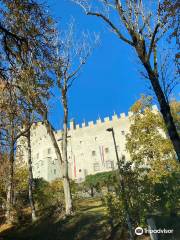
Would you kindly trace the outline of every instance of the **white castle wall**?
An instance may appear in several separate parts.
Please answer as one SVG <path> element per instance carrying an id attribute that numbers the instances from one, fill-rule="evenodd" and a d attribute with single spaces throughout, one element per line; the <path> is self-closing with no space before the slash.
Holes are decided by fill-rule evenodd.
<path id="1" fill-rule="evenodd" d="M 119 116 L 113 114 L 112 119 L 106 117 L 103 121 L 99 119 L 94 123 L 92 122 L 84 123 L 80 126 L 75 124 L 73 120 L 70 123 L 70 128 L 68 131 L 68 152 L 69 172 L 70 178 L 80 181 L 84 179 L 86 175 L 98 173 L 98 172 L 109 171 L 117 168 L 117 164 L 113 140 L 111 132 L 106 131 L 107 128 L 113 127 L 115 134 L 119 157 L 124 155 L 127 160 L 131 159 L 125 149 L 126 141 L 125 136 L 129 130 L 131 122 L 130 117 L 133 113 L 129 112 L 127 116 L 123 113 Z M 41 177 L 48 181 L 51 181 L 62 176 L 59 162 L 57 160 L 55 152 L 50 138 L 43 123 L 37 123 L 32 126 L 31 134 L 32 156 L 33 174 L 36 179 Z M 27 163 L 27 148 L 22 137 L 17 145 L 21 146 L 22 156 L 19 161 Z M 62 131 L 56 131 L 55 134 L 57 141 L 61 150 L 62 138 Z M 153 111 L 157 111 L 157 107 L 153 107 Z"/>

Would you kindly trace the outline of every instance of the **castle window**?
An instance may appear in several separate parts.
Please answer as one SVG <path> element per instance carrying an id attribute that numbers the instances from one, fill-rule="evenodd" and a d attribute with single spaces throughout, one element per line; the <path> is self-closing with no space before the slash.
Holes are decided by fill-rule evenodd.
<path id="1" fill-rule="evenodd" d="M 56 169 L 54 169 L 54 174 L 56 174 Z"/>
<path id="2" fill-rule="evenodd" d="M 106 168 L 109 169 L 113 169 L 114 166 L 112 161 L 106 161 Z"/>
<path id="3" fill-rule="evenodd" d="M 125 131 L 121 131 L 121 134 L 124 135 L 125 135 Z"/>
<path id="4" fill-rule="evenodd" d="M 88 170 L 86 169 L 84 169 L 84 176 L 86 177 L 88 174 Z"/>
<path id="5" fill-rule="evenodd" d="M 99 163 L 94 163 L 93 166 L 95 172 L 100 170 L 100 166 Z"/>
<path id="6" fill-rule="evenodd" d="M 93 150 L 92 152 L 92 156 L 96 156 L 96 151 Z"/>
<path id="7" fill-rule="evenodd" d="M 105 153 L 109 153 L 109 148 L 107 146 L 105 149 Z"/>
<path id="8" fill-rule="evenodd" d="M 82 141 L 80 141 L 80 144 L 82 144 Z"/>
<path id="9" fill-rule="evenodd" d="M 80 172 L 83 170 L 79 169 L 79 173 Z"/>
<path id="10" fill-rule="evenodd" d="M 47 151 L 49 155 L 51 152 L 51 148 L 47 148 L 49 149 Z"/>

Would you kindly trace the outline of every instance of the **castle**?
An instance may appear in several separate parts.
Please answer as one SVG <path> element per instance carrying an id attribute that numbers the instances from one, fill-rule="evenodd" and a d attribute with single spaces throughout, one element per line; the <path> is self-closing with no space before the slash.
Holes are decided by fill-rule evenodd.
<path id="1" fill-rule="evenodd" d="M 132 114 L 130 111 L 127 116 L 123 113 L 118 116 L 115 113 L 112 118 L 106 117 L 103 121 L 99 118 L 95 123 L 91 121 L 86 125 L 85 121 L 81 126 L 75 124 L 74 120 L 70 121 L 70 127 L 68 130 L 68 153 L 69 175 L 71 179 L 78 181 L 84 180 L 87 175 L 117 169 L 117 160 L 112 136 L 111 132 L 106 131 L 109 128 L 113 128 L 114 130 L 118 154 L 120 158 L 123 154 L 126 160 L 130 160 L 130 157 L 126 150 L 126 139 L 125 135 L 128 133 L 131 123 L 131 118 Z M 45 125 L 40 122 L 33 125 L 31 131 L 32 159 L 33 174 L 34 178 L 39 178 L 41 177 L 48 181 L 51 181 L 62 176 L 59 162 L 57 160 L 50 137 L 47 132 Z M 21 147 L 21 161 L 27 164 L 27 152 L 26 145 L 23 138 L 21 138 L 18 143 Z M 54 132 L 60 149 L 62 148 L 62 131 L 60 130 Z M 156 111 L 157 107 L 153 105 L 153 109 Z"/>

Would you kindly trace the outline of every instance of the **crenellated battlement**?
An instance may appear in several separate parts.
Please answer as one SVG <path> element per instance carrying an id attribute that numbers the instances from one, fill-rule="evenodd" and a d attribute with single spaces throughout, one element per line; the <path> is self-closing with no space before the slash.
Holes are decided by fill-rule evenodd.
<path id="1" fill-rule="evenodd" d="M 114 122 L 121 121 L 125 121 L 129 119 L 129 118 L 133 116 L 133 112 L 129 111 L 128 114 L 124 113 L 120 113 L 119 117 L 115 112 L 110 118 L 109 116 L 105 117 L 102 120 L 100 117 L 95 121 L 91 121 L 85 122 L 85 120 L 80 124 L 75 124 L 75 123 L 74 119 L 71 119 L 70 122 L 70 126 L 68 130 L 77 130 L 85 128 L 91 128 L 99 126 L 102 124 L 113 124 Z M 33 129 L 42 125 L 44 125 L 44 123 L 42 122 L 35 122 L 33 126 Z M 155 105 L 152 106 L 152 111 L 155 112 L 159 111 L 158 110 L 157 106 Z M 61 130 L 54 130 L 56 134 L 61 132 Z"/>
<path id="2" fill-rule="evenodd" d="M 100 117 L 95 121 L 89 121 L 87 122 L 83 121 L 80 126 L 80 124 L 75 124 L 75 122 L 73 118 L 70 122 L 70 126 L 69 130 L 77 130 L 85 128 L 90 128 L 98 126 L 102 125 L 100 124 L 108 123 L 112 124 L 113 122 L 129 120 L 128 119 L 133 116 L 133 112 L 129 111 L 128 114 L 124 113 L 120 113 L 119 117 L 117 114 L 114 113 L 110 118 L 109 116 L 105 117 L 102 120 Z M 152 111 L 158 111 L 158 109 L 156 105 L 153 105 L 152 107 Z"/>
<path id="3" fill-rule="evenodd" d="M 110 124 L 114 122 L 121 121 L 123 121 L 127 119 L 134 114 L 131 112 L 129 112 L 127 116 L 125 113 L 121 113 L 119 116 L 116 114 L 115 114 L 110 117 L 109 116 L 105 117 L 102 120 L 100 117 L 95 121 L 90 121 L 86 122 L 84 121 L 80 124 L 75 124 L 75 122 L 73 118 L 70 122 L 70 126 L 69 130 L 77 130 L 85 128 L 90 128 L 100 126 L 102 124 L 106 124 L 110 123 Z"/>

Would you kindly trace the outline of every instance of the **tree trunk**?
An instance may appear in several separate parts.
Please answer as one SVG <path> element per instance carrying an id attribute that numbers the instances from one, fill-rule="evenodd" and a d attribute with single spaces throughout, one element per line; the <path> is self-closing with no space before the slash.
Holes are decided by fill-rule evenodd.
<path id="1" fill-rule="evenodd" d="M 170 139 L 173 145 L 179 162 L 180 162 L 180 137 L 177 130 L 173 119 L 168 101 L 166 99 L 159 82 L 158 75 L 155 74 L 150 65 L 150 64 L 141 59 L 145 68 L 147 72 L 152 85 L 154 91 L 158 100 L 160 106 L 160 110 L 164 120 L 168 133 Z"/>
<path id="2" fill-rule="evenodd" d="M 55 137 L 54 132 L 50 123 L 46 118 L 45 123 L 45 125 L 47 132 L 49 135 L 51 139 L 53 146 L 54 147 L 57 159 L 61 166 L 62 164 L 63 163 L 61 154 L 57 141 Z"/>
<path id="3" fill-rule="evenodd" d="M 67 149 L 67 128 L 68 118 L 68 114 L 67 97 L 65 92 L 64 96 L 62 93 L 62 98 L 64 114 L 63 132 L 63 147 L 62 145 L 63 161 L 63 180 L 64 186 L 63 184 L 65 196 L 66 210 L 66 215 L 71 215 L 73 211 L 72 198 L 70 184 L 69 176 L 68 171 L 68 166 Z"/>
<path id="4" fill-rule="evenodd" d="M 32 222 L 35 222 L 37 219 L 36 215 L 35 204 L 33 196 L 33 179 L 32 164 L 32 160 L 31 145 L 30 130 L 27 135 L 28 149 L 28 164 L 29 178 L 28 191 L 29 195 L 29 199 L 31 210 Z"/>
<path id="5" fill-rule="evenodd" d="M 72 212 L 73 207 L 72 206 L 72 200 L 70 187 L 70 183 L 68 175 L 68 163 L 67 161 L 64 165 L 64 157 L 62 161 L 62 158 L 61 153 L 56 139 L 52 128 L 50 124 L 46 118 L 45 123 L 45 125 L 48 133 L 50 137 L 56 153 L 57 158 L 61 166 L 61 169 L 63 177 L 63 185 L 65 201 L 66 215 L 70 215 Z M 67 142 L 67 138 L 66 136 L 66 140 Z M 66 158 L 67 160 L 67 157 Z"/>
<path id="6" fill-rule="evenodd" d="M 66 214 L 67 216 L 72 214 L 73 212 L 72 199 L 70 186 L 70 182 L 68 177 L 64 177 L 63 180 L 63 184 L 65 199 L 65 204 Z"/>
<path id="7" fill-rule="evenodd" d="M 94 197 L 94 188 L 92 187 L 90 187 L 90 193 L 91 197 Z"/>
<path id="8" fill-rule="evenodd" d="M 6 211 L 5 215 L 6 219 L 6 222 L 10 224 L 11 222 L 12 224 L 13 218 L 12 214 L 13 202 L 13 193 L 14 189 L 13 187 L 14 171 L 14 143 L 11 143 L 11 147 L 9 161 L 9 170 L 7 186 L 7 192 L 6 207 Z"/>

